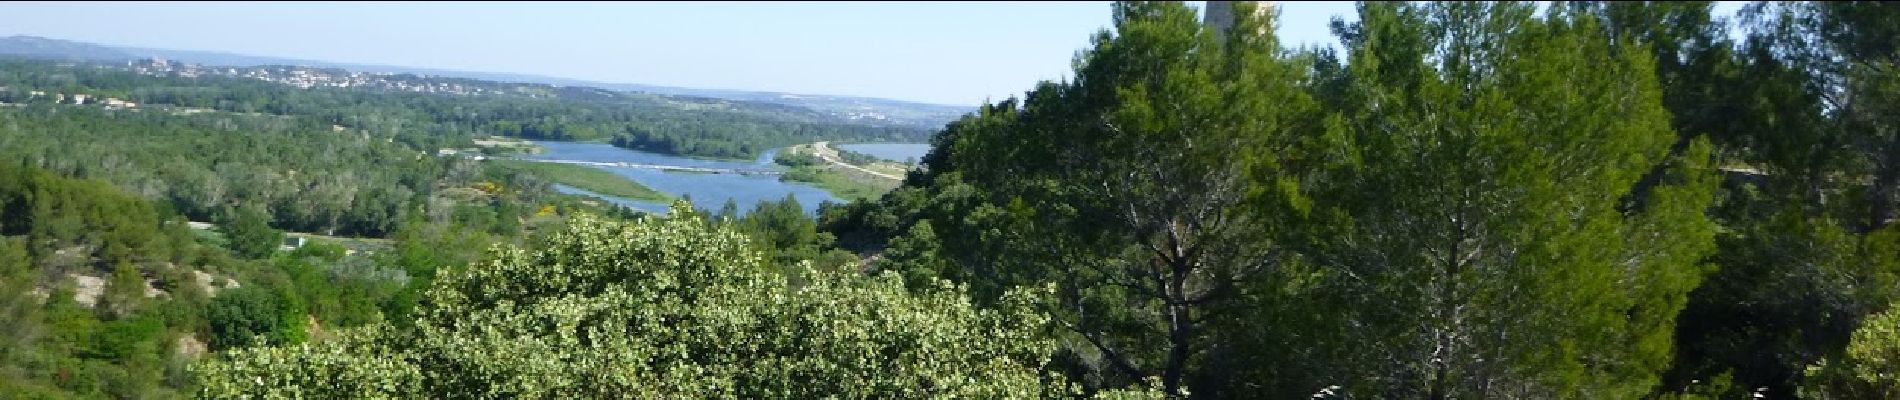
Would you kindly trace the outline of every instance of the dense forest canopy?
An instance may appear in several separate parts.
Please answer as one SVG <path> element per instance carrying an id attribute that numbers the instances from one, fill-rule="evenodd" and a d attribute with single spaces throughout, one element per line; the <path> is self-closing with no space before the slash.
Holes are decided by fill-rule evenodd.
<path id="1" fill-rule="evenodd" d="M 1049 310 L 1073 338 L 1057 353 L 1059 369 L 1092 387 L 1114 388 L 1158 380 L 1162 391 L 1213 397 L 1579 398 L 1791 396 L 1842 397 L 1891 383 L 1874 364 L 1830 363 L 1855 336 L 1866 317 L 1891 305 L 1900 249 L 1894 219 L 1897 140 L 1883 119 L 1866 117 L 1887 102 L 1899 9 L 1882 3 L 1760 3 L 1747 8 L 1748 37 L 1737 44 L 1709 2 L 1562 2 L 1542 10 L 1529 3 L 1361 3 L 1357 22 L 1333 24 L 1345 51 L 1284 49 L 1270 35 L 1213 35 L 1181 4 L 1117 3 L 1116 26 L 1079 57 L 1074 81 L 1043 83 L 1024 97 L 989 105 L 940 132 L 922 170 L 884 199 L 828 211 L 822 222 L 843 246 L 882 254 L 874 268 L 968 283 L 979 296 L 1026 284 L 1055 284 L 1062 296 Z M 1233 32 L 1271 32 L 1272 19 L 1238 18 Z M 1255 15 L 1244 4 L 1231 15 Z"/>
<path id="2" fill-rule="evenodd" d="M 232 197 L 216 205 L 209 227 L 200 228 L 185 211 L 192 200 L 140 194 L 125 188 L 147 179 L 162 181 L 171 175 L 124 175 L 115 171 L 86 171 L 92 179 L 72 178 L 61 172 L 20 164 L 28 159 L 10 157 L 0 168 L 0 315 L 6 322 L 4 351 L 0 351 L 0 392 L 31 397 L 173 397 L 197 386 L 186 367 L 205 352 L 329 337 L 323 330 L 405 319 L 439 268 L 473 261 L 489 243 L 515 243 L 558 225 L 564 215 L 583 212 L 619 218 L 631 217 L 624 209 L 603 209 L 573 198 L 552 194 L 535 177 L 502 170 L 476 170 L 464 178 L 418 175 L 426 186 L 443 185 L 445 189 L 386 199 L 395 213 L 387 239 L 357 239 L 296 234 L 312 242 L 290 250 L 281 249 L 287 235 L 263 198 Z M 241 184 L 294 191 L 304 181 L 277 178 Z M 364 190 L 408 190 L 401 183 L 348 182 L 352 184 L 388 185 Z M 228 185 L 214 175 L 192 184 Z M 174 164 L 177 173 L 195 173 L 191 164 Z M 508 187 L 487 195 L 469 187 Z M 400 160 L 439 161 L 404 153 Z M 400 165 L 381 158 L 371 165 Z M 252 166 L 269 172 L 274 165 L 265 163 Z M 233 136 L 200 131 L 212 138 Z M 122 153 L 103 153 L 101 157 L 123 157 Z"/>
<path id="3" fill-rule="evenodd" d="M 570 140 L 607 139 L 627 148 L 733 158 L 799 140 L 905 140 L 913 133 L 776 115 L 608 93 L 584 99 L 305 90 L 235 79 L 189 79 L 29 62 L 0 64 L 6 90 L 88 90 L 173 108 L 105 109 L 8 96 L 0 114 L 0 392 L 37 397 L 757 397 L 1460 398 L 1893 398 L 1900 379 L 1900 130 L 1892 117 L 1900 91 L 1900 6 L 1876 2 L 1757 2 L 1736 16 L 1714 15 L 1712 2 L 1589 2 L 1360 2 L 1355 19 L 1331 24 L 1341 49 L 1288 48 L 1273 34 L 1283 15 L 1256 2 L 1209 2 L 1234 20 L 1215 27 L 1184 2 L 1115 2 L 1111 23 L 1075 58 L 1073 79 L 1040 83 L 1021 96 L 987 104 L 932 135 L 932 150 L 894 192 L 805 215 L 797 198 L 702 212 L 683 199 L 666 216 L 642 215 L 551 192 L 545 177 L 433 152 L 487 134 Z M 782 154 L 781 164 L 809 167 L 820 159 Z M 285 237 L 321 239 L 313 245 L 279 247 Z"/>

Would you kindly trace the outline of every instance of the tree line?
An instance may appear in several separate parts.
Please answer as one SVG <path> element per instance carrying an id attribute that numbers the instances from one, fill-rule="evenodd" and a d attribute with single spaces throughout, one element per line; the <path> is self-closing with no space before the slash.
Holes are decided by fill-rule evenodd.
<path id="1" fill-rule="evenodd" d="M 144 75 L 122 68 L 84 65 L 62 66 L 50 62 L 16 60 L 0 62 L 0 103 L 52 103 L 54 94 L 83 94 L 126 99 L 145 106 L 160 105 L 248 113 L 303 116 L 336 125 L 389 136 L 427 148 L 469 146 L 470 138 L 488 135 L 567 141 L 607 140 L 623 147 L 680 155 L 748 159 L 767 149 L 820 140 L 917 141 L 927 138 L 928 131 L 903 127 L 878 127 L 849 123 L 811 110 L 780 105 L 701 98 L 610 92 L 585 88 L 556 88 L 549 97 L 520 94 L 457 95 L 399 92 L 360 88 L 301 88 L 248 78 L 216 76 L 189 77 Z"/>

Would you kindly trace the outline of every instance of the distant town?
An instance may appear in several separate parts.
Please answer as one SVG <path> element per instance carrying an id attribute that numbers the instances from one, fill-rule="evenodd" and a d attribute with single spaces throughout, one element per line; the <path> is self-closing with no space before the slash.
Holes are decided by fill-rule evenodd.
<path id="1" fill-rule="evenodd" d="M 261 66 L 241 67 L 207 66 L 155 58 L 129 62 L 128 66 L 138 73 L 146 75 L 192 78 L 207 76 L 216 76 L 257 79 L 306 89 L 320 87 L 343 88 L 358 88 L 425 93 L 461 95 L 513 94 L 535 97 L 553 97 L 547 88 L 534 88 L 541 85 L 500 85 L 490 82 L 466 82 L 462 79 L 436 78 L 406 74 L 355 72 L 340 69 L 291 66 Z"/>

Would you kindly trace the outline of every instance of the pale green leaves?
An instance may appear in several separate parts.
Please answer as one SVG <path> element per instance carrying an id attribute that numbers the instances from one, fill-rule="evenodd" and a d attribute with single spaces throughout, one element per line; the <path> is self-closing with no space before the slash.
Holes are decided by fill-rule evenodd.
<path id="1" fill-rule="evenodd" d="M 287 348 L 260 348 L 233 352 L 199 367 L 206 397 L 266 397 L 693 398 L 936 397 L 1016 398 L 1058 395 L 1071 389 L 1062 379 L 1041 372 L 1053 345 L 1046 335 L 1047 318 L 1028 311 L 1038 296 L 1019 290 L 1006 295 L 1001 309 L 980 309 L 970 304 L 960 288 L 941 282 L 914 295 L 894 272 L 872 277 L 823 272 L 804 263 L 805 286 L 792 290 L 748 248 L 746 237 L 725 227 L 710 227 L 682 202 L 670 217 L 622 223 L 581 216 L 539 250 L 495 249 L 487 260 L 443 274 L 434 287 L 414 333 L 377 326 L 348 332 L 337 339 Z"/>

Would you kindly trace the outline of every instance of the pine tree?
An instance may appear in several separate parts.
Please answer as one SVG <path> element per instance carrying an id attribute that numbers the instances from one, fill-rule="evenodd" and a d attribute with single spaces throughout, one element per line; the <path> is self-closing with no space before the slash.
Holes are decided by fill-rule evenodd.
<path id="1" fill-rule="evenodd" d="M 1674 316 L 1707 269 L 1700 260 L 1712 251 L 1713 225 L 1702 215 L 1715 189 L 1707 143 L 1692 144 L 1678 157 L 1669 157 L 1675 138 L 1648 55 L 1639 48 L 1609 46 L 1593 19 L 1560 10 L 1538 18 L 1533 4 L 1452 2 L 1425 4 L 1362 3 L 1359 23 L 1339 26 L 1351 61 L 1336 75 L 1341 87 L 1327 103 L 1339 105 L 1332 127 L 1312 140 L 1316 166 L 1303 181 L 1315 207 L 1311 219 L 1288 241 L 1315 279 L 1300 286 L 1314 307 L 1290 311 L 1327 313 L 1310 332 L 1343 332 L 1342 338 L 1291 337 L 1330 348 L 1331 360 L 1283 360 L 1316 364 L 1315 381 L 1286 383 L 1292 391 L 1341 384 L 1347 392 L 1372 396 L 1440 399 L 1473 397 L 1628 398 L 1648 394 L 1671 357 Z M 1647 172 L 1667 171 L 1635 211 L 1619 207 Z"/>
<path id="2" fill-rule="evenodd" d="M 98 309 L 103 320 L 113 320 L 128 317 L 144 303 L 146 283 L 138 268 L 128 263 L 121 262 L 115 266 L 99 300 Z"/>
<path id="3" fill-rule="evenodd" d="M 1042 83 L 1019 104 L 1011 100 L 986 108 L 983 116 L 955 125 L 948 162 L 959 176 L 984 192 L 983 201 L 965 221 L 980 221 L 973 225 L 945 224 L 946 240 L 976 237 L 976 246 L 943 246 L 980 255 L 959 258 L 971 279 L 1007 285 L 1049 281 L 1058 283 L 1061 303 L 1053 310 L 1080 344 L 1074 357 L 1098 357 L 1107 370 L 1090 372 L 1102 387 L 1152 380 L 1164 393 L 1184 394 L 1205 360 L 1224 353 L 1211 351 L 1210 322 L 1228 319 L 1244 283 L 1267 276 L 1273 269 L 1262 224 L 1280 210 L 1274 191 L 1260 189 L 1277 184 L 1278 150 L 1293 133 L 1314 125 L 1303 115 L 1312 105 L 1297 85 L 1301 69 L 1282 52 L 1273 34 L 1231 35 L 1222 40 L 1200 24 L 1194 10 L 1176 2 L 1122 2 L 1115 5 L 1113 30 L 1097 34 L 1092 47 L 1078 57 L 1075 82 Z M 1235 2 L 1236 32 L 1271 32 L 1272 19 L 1257 17 L 1251 2 Z"/>
<path id="4" fill-rule="evenodd" d="M 283 233 L 271 227 L 269 214 L 253 206 L 245 206 L 226 210 L 219 225 L 232 250 L 245 257 L 252 258 L 266 258 L 278 249 L 284 237 Z"/>

